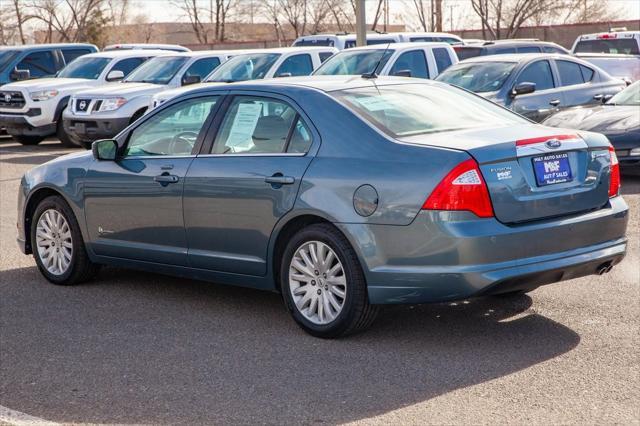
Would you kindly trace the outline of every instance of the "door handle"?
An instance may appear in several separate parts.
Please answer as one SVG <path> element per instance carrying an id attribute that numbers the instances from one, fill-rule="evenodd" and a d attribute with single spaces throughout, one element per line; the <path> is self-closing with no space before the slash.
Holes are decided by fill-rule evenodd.
<path id="1" fill-rule="evenodd" d="M 602 100 L 604 96 L 603 94 L 597 94 L 593 96 L 593 99 L 596 100 Z"/>
<path id="2" fill-rule="evenodd" d="M 556 99 L 549 101 L 550 106 L 551 105 L 554 106 L 558 106 L 560 104 L 560 100 Z"/>
<path id="3" fill-rule="evenodd" d="M 166 185 L 170 183 L 176 183 L 179 181 L 179 177 L 175 175 L 172 175 L 167 172 L 165 172 L 160 175 L 154 177 L 154 181 L 159 183 L 162 184 Z"/>
<path id="4" fill-rule="evenodd" d="M 277 173 L 269 177 L 265 177 L 265 182 L 274 185 L 287 185 L 294 184 L 295 182 L 295 177 L 285 176 L 281 173 Z"/>

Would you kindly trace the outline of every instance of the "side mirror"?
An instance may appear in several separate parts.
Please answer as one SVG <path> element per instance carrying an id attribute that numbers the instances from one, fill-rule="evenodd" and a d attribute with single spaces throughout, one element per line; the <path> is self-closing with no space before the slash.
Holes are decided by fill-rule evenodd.
<path id="1" fill-rule="evenodd" d="M 111 139 L 105 139 L 103 140 L 97 140 L 92 143 L 92 150 L 93 156 L 96 160 L 103 161 L 115 161 L 117 156 L 118 149 L 118 145 L 116 141 Z"/>
<path id="2" fill-rule="evenodd" d="M 393 74 L 394 76 L 405 77 L 412 77 L 412 73 L 411 70 L 406 69 L 404 70 L 400 70 L 396 72 Z"/>
<path id="3" fill-rule="evenodd" d="M 527 94 L 535 92 L 536 88 L 536 84 L 531 82 L 522 82 L 517 85 L 512 89 L 511 94 L 512 97 L 516 97 L 515 96 Z"/>
<path id="4" fill-rule="evenodd" d="M 288 72 L 282 72 L 284 73 L 280 73 L 276 75 L 277 78 L 286 77 L 292 77 L 292 73 Z"/>
<path id="5" fill-rule="evenodd" d="M 119 70 L 111 70 L 106 77 L 106 81 L 109 82 L 118 81 L 123 80 L 125 76 L 124 75 L 123 71 Z"/>
<path id="6" fill-rule="evenodd" d="M 185 75 L 182 79 L 182 84 L 183 86 L 195 84 L 199 83 L 201 80 L 200 76 L 196 75 Z"/>
<path id="7" fill-rule="evenodd" d="M 604 95 L 602 99 L 602 103 L 606 103 L 612 98 L 613 98 L 614 95 L 612 94 L 607 94 L 605 95 Z"/>
<path id="8" fill-rule="evenodd" d="M 13 81 L 17 81 L 26 80 L 30 79 L 30 72 L 28 69 L 20 70 L 16 68 L 12 71 L 10 75 L 10 79 Z"/>

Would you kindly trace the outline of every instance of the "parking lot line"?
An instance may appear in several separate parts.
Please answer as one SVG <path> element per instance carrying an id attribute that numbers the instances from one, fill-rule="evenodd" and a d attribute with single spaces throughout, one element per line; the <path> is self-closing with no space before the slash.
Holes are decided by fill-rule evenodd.
<path id="1" fill-rule="evenodd" d="M 0 405 L 0 424 L 6 424 L 18 426 L 31 426 L 35 425 L 42 426 L 51 426 L 60 425 L 59 423 L 51 422 L 44 419 L 33 416 L 14 410 L 8 408 Z"/>

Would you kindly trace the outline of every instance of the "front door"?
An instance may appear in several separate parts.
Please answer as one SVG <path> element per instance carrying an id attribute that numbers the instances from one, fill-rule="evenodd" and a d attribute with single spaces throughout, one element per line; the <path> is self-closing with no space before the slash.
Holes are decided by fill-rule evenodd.
<path id="1" fill-rule="evenodd" d="M 185 180 L 184 214 L 189 250 L 189 262 L 192 267 L 218 271 L 258 276 L 266 274 L 267 247 L 276 222 L 293 207 L 302 177 L 311 160 L 308 152 L 314 139 L 311 128 L 288 101 L 269 97 L 242 95 L 233 98 L 221 123 L 211 152 L 198 156 L 194 161 Z"/>
<path id="2" fill-rule="evenodd" d="M 194 157 L 192 153 L 195 144 L 206 130 L 207 117 L 211 114 L 218 97 L 207 96 L 188 99 L 157 111 L 131 131 L 118 161 L 95 161 L 88 172 L 85 187 L 85 212 L 90 244 L 97 255 L 187 266 L 187 246 L 182 209 L 184 178 Z"/>
<path id="3" fill-rule="evenodd" d="M 563 104 L 563 98 L 561 93 L 557 88 L 549 60 L 539 60 L 528 65 L 521 71 L 517 78 L 514 86 L 524 82 L 535 83 L 536 87 L 533 93 L 515 96 L 508 107 L 515 112 L 520 114 L 536 122 L 540 122 L 549 116 L 559 111 Z"/>

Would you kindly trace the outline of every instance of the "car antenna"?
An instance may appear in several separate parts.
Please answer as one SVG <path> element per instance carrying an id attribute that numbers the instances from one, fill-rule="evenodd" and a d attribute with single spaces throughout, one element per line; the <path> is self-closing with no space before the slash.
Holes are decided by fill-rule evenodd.
<path id="1" fill-rule="evenodd" d="M 370 73 L 366 73 L 361 76 L 362 78 L 367 79 L 374 79 L 378 78 L 378 76 L 377 71 L 380 66 L 382 61 L 386 54 L 389 49 L 391 43 L 387 43 L 387 44 L 383 53 L 376 64 L 376 65 Z"/>

